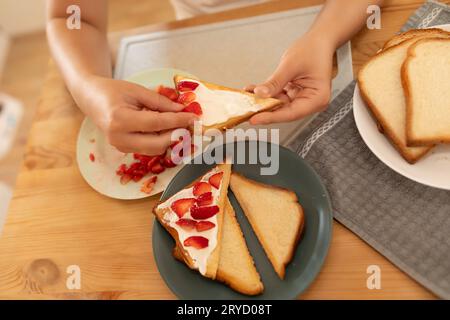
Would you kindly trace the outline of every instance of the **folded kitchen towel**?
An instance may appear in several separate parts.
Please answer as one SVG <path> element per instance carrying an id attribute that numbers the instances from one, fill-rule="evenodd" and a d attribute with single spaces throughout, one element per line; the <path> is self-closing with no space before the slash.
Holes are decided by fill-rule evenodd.
<path id="1" fill-rule="evenodd" d="M 357 130 L 352 111 L 355 82 L 353 82 L 332 102 L 326 112 L 321 114 L 289 145 L 290 149 L 296 152 L 310 163 L 322 178 L 331 196 L 335 218 L 355 233 L 409 275 L 441 298 L 450 299 L 450 191 L 441 190 L 425 186 L 408 179 L 396 173 L 379 160 L 366 146 Z M 429 1 L 419 8 L 401 30 L 404 31 L 413 28 L 424 28 L 436 25 L 450 23 L 450 7 L 434 1 Z"/>

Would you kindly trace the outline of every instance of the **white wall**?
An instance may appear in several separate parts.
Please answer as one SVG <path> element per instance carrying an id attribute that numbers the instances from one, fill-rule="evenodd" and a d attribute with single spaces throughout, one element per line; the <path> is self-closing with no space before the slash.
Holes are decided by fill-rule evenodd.
<path id="1" fill-rule="evenodd" d="M 8 33 L 9 35 L 14 36 L 30 32 L 44 30 L 45 24 L 45 0 L 0 0 L 0 27 Z"/>

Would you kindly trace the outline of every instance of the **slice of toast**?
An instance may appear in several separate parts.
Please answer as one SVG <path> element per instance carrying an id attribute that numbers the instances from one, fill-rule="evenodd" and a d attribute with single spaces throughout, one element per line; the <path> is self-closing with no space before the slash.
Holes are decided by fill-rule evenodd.
<path id="1" fill-rule="evenodd" d="M 225 283 L 233 289 L 243 294 L 250 295 L 257 295 L 263 293 L 264 287 L 256 268 L 252 257 L 248 249 L 233 208 L 227 197 L 224 213 L 222 232 L 221 251 L 219 260 L 219 264 L 217 272 L 216 280 Z M 177 259 L 183 261 L 182 255 L 179 250 L 175 245 L 173 253 Z"/>
<path id="2" fill-rule="evenodd" d="M 441 29 L 437 28 L 430 28 L 428 29 L 412 29 L 394 36 L 384 44 L 383 49 L 384 50 L 388 48 L 396 45 L 402 42 L 413 38 L 417 40 L 426 37 L 438 37 L 449 38 L 450 33 Z"/>
<path id="3" fill-rule="evenodd" d="M 180 191 L 165 201 L 159 203 L 154 207 L 153 212 L 158 220 L 174 239 L 183 257 L 183 259 L 190 268 L 198 270 L 204 276 L 212 279 L 216 278 L 219 262 L 222 233 L 223 214 L 228 188 L 231 171 L 231 164 L 226 163 L 219 165 L 204 175 L 190 186 Z M 210 198 L 201 197 L 199 194 L 205 194 L 210 193 Z"/>
<path id="4" fill-rule="evenodd" d="M 405 160 L 412 164 L 416 162 L 430 150 L 433 146 L 419 147 L 408 147 L 406 137 L 406 111 L 405 98 L 402 85 L 401 76 L 401 71 L 402 65 L 407 56 L 407 52 L 409 47 L 416 42 L 416 39 L 412 38 L 382 51 L 369 60 L 361 69 L 358 75 L 358 83 L 362 97 L 369 109 L 381 128 L 381 130 L 390 140 Z"/>
<path id="5" fill-rule="evenodd" d="M 408 51 L 408 57 L 405 61 L 402 68 L 402 81 L 405 93 L 406 101 L 406 132 L 408 145 L 416 146 L 429 145 L 440 143 L 450 143 L 450 39 L 430 38 L 420 40 L 410 47 Z"/>
<path id="6" fill-rule="evenodd" d="M 303 230 L 305 219 L 303 209 L 299 202 L 295 193 L 289 190 L 274 186 L 254 181 L 236 173 L 232 173 L 230 181 L 230 187 L 249 221 L 276 272 L 281 279 L 284 279 L 286 266 L 292 259 L 294 252 Z"/>
<path id="7" fill-rule="evenodd" d="M 195 96 L 194 102 L 198 102 L 202 110 L 202 114 L 199 119 L 203 121 L 203 131 L 213 128 L 223 130 L 233 127 L 247 120 L 256 113 L 272 110 L 282 105 L 283 101 L 272 98 L 259 98 L 253 94 L 242 90 L 238 90 L 218 85 L 192 78 L 176 75 L 174 78 L 175 86 L 180 92 L 180 96 L 184 93 L 194 92 Z M 189 89 L 182 89 L 190 86 L 183 86 L 183 83 L 194 83 L 199 85 Z"/>

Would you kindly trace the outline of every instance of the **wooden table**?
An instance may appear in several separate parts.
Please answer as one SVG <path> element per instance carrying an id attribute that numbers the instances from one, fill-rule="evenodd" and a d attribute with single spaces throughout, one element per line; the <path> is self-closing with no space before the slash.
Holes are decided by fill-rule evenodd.
<path id="1" fill-rule="evenodd" d="M 4 230 L 0 240 L 0 298 L 51 299 L 89 298 L 98 299 L 171 299 L 175 297 L 162 281 L 153 259 L 151 240 L 153 218 L 150 211 L 158 197 L 135 201 L 120 201 L 107 198 L 97 193 L 87 185 L 79 173 L 75 159 L 75 149 L 77 134 L 83 117 L 67 91 L 55 65 L 50 62 L 48 74 L 34 121 L 32 126 L 24 161 L 20 172 Z M 331 247 L 323 269 L 317 279 L 300 298 L 312 299 L 434 299 L 434 295 L 422 287 L 339 223 L 335 222 Z M 362 30 L 353 40 L 353 55 L 355 71 L 389 38 L 398 30 L 412 12 L 424 2 L 415 0 L 387 1 L 382 18 L 382 29 L 374 31 Z M 112 51 L 116 52 L 118 40 L 122 35 L 185 27 L 320 4 L 321 0 L 307 0 L 301 1 L 288 0 L 263 4 L 253 7 L 210 15 L 122 32 L 111 36 Z M 382 290 L 369 290 L 366 286 L 367 275 L 366 270 L 369 265 L 377 265 L 381 267 Z M 78 265 L 81 270 L 81 290 L 70 290 L 66 288 L 67 268 L 71 265 Z"/>

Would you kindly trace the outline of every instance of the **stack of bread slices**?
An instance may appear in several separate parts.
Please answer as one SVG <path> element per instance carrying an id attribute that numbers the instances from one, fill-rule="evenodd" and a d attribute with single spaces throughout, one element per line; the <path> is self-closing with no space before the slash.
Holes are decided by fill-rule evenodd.
<path id="1" fill-rule="evenodd" d="M 363 99 L 377 122 L 381 132 L 385 134 L 404 159 L 411 164 L 415 163 L 430 151 L 438 143 L 450 143 L 450 33 L 438 28 L 431 29 L 416 29 L 397 35 L 386 43 L 383 48 L 362 67 L 358 76 L 358 83 Z"/>
<path id="2" fill-rule="evenodd" d="M 257 182 L 233 172 L 229 163 L 219 165 L 202 176 L 189 186 L 183 189 L 168 199 L 156 205 L 153 211 L 157 219 L 175 240 L 174 257 L 183 262 L 190 268 L 198 271 L 205 277 L 222 282 L 241 293 L 251 295 L 262 294 L 264 287 L 249 250 L 232 206 L 228 198 L 228 186 L 232 190 L 278 276 L 284 280 L 286 266 L 292 258 L 304 226 L 304 213 L 295 193 L 289 190 Z"/>

